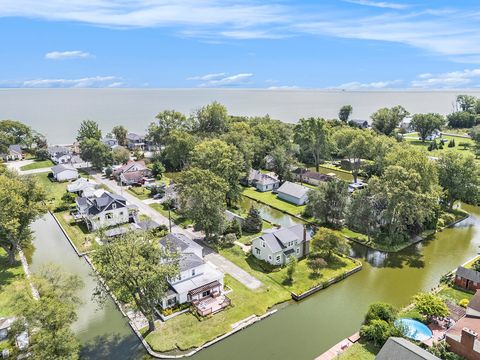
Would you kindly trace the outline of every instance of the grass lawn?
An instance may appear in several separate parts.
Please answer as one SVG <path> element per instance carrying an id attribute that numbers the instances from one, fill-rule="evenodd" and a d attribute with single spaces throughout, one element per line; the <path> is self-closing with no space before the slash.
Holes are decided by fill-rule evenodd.
<path id="1" fill-rule="evenodd" d="M 446 300 L 450 300 L 452 302 L 456 304 L 462 299 L 466 299 L 470 300 L 473 296 L 473 294 L 468 292 L 463 291 L 449 286 L 445 286 L 443 289 L 438 292 L 439 296 Z"/>
<path id="2" fill-rule="evenodd" d="M 54 164 L 51 160 L 47 159 L 49 160 L 37 161 L 36 161 L 30 164 L 20 167 L 20 170 L 25 171 L 30 170 L 43 168 L 52 167 Z"/>
<path id="3" fill-rule="evenodd" d="M 187 226 L 192 225 L 192 221 L 180 215 L 174 211 L 170 211 L 170 214 L 172 222 L 184 228 L 189 227 Z M 164 216 L 168 218 L 169 215 L 167 210 L 163 207 L 163 204 L 153 203 L 155 204 L 150 204 L 150 208 L 151 207 L 158 212 Z"/>
<path id="4" fill-rule="evenodd" d="M 461 153 L 468 153 L 473 154 L 473 151 L 475 143 L 472 139 L 468 138 L 459 137 L 455 136 L 443 135 L 442 138 L 448 140 L 444 145 L 444 148 L 431 151 L 427 152 L 432 156 L 439 156 L 447 151 L 457 151 Z M 426 150 L 431 142 L 429 141 L 422 142 L 419 138 L 418 133 L 409 134 L 405 137 L 405 141 L 412 145 L 422 147 Z M 455 140 L 455 147 L 448 147 L 448 141 Z M 461 143 L 466 143 L 471 146 L 465 150 L 463 146 L 460 146 Z M 440 139 L 437 137 L 437 144 L 439 144 Z"/>
<path id="5" fill-rule="evenodd" d="M 23 269 L 19 260 L 12 267 L 8 263 L 8 258 L 7 254 L 4 249 L 0 248 L 0 317 L 9 316 L 13 314 L 13 309 L 14 305 L 12 299 L 15 293 L 14 289 L 15 285 L 14 283 L 15 281 L 23 279 L 24 275 Z"/>
<path id="6" fill-rule="evenodd" d="M 277 282 L 283 285 L 286 289 L 299 295 L 300 294 L 320 284 L 338 276 L 358 266 L 360 264 L 350 259 L 336 256 L 335 255 L 335 260 L 327 267 L 321 270 L 318 275 L 313 274 L 312 270 L 307 265 L 307 261 L 304 259 L 298 262 L 296 270 L 293 277 L 293 281 L 291 283 L 287 278 L 287 268 L 285 267 L 278 271 L 269 273 L 269 276 Z"/>
<path id="7" fill-rule="evenodd" d="M 281 287 L 277 285 L 265 286 L 255 291 L 250 290 L 230 276 L 226 274 L 225 279 L 225 284 L 234 290 L 228 296 L 232 302 L 232 306 L 219 313 L 206 318 L 202 322 L 190 313 L 183 314 L 161 324 L 157 330 L 146 337 L 147 341 L 155 351 L 163 352 L 175 349 L 185 350 L 199 346 L 223 334 L 232 330 L 231 325 L 252 315 L 261 315 L 274 305 L 290 299 L 290 294 Z"/>
<path id="8" fill-rule="evenodd" d="M 86 226 L 83 222 L 75 223 L 73 219 L 68 210 L 56 213 L 55 214 L 56 218 L 58 219 L 62 226 L 65 230 L 72 241 L 80 252 L 85 252 L 93 250 L 98 245 L 94 239 L 94 233 L 89 233 Z"/>
<path id="9" fill-rule="evenodd" d="M 57 182 L 53 182 L 48 178 L 47 173 L 41 173 L 37 174 L 30 175 L 28 176 L 34 177 L 41 185 L 45 191 L 47 195 L 47 204 L 52 210 L 61 205 L 61 198 L 66 191 L 67 185 L 69 183 L 63 182 L 61 183 Z"/>
<path id="10" fill-rule="evenodd" d="M 357 342 L 350 347 L 345 351 L 339 355 L 336 359 L 341 360 L 374 360 L 377 353 L 378 353 L 379 349 L 375 348 L 373 345 L 359 342 Z"/>
<path id="11" fill-rule="evenodd" d="M 132 187 L 134 186 L 132 186 L 127 189 L 127 192 L 136 197 L 140 199 L 140 200 L 144 200 L 150 198 L 150 190 L 142 186 Z"/>
<path id="12" fill-rule="evenodd" d="M 276 195 L 271 192 L 260 192 L 253 188 L 250 187 L 243 190 L 242 195 L 257 201 L 294 216 L 300 216 L 303 212 L 306 206 L 298 206 L 294 204 L 289 203 L 280 199 Z"/>
<path id="13" fill-rule="evenodd" d="M 250 245 L 252 240 L 262 235 L 263 231 L 264 230 L 272 228 L 273 226 L 269 223 L 265 221 L 263 221 L 263 225 L 262 230 L 261 232 L 255 234 L 251 234 L 247 233 L 244 232 L 238 241 L 244 244 L 249 245 Z"/>
<path id="14" fill-rule="evenodd" d="M 473 264 L 478 260 L 480 259 L 480 256 L 477 256 L 475 257 L 467 262 L 467 263 L 464 264 L 463 267 L 468 268 L 472 268 Z"/>

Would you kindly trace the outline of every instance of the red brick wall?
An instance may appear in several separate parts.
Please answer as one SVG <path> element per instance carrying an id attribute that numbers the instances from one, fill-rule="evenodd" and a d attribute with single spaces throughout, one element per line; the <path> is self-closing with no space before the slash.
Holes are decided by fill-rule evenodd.
<path id="1" fill-rule="evenodd" d="M 467 281 L 466 279 L 456 276 L 454 282 L 456 286 L 469 290 L 474 291 L 480 289 L 480 283 L 477 283 L 475 286 L 474 283 L 472 281 Z M 468 286 L 467 287 L 467 282 L 468 282 Z"/>
<path id="2" fill-rule="evenodd" d="M 451 351 L 463 357 L 468 360 L 480 360 L 480 353 L 475 352 L 472 348 L 467 348 L 462 344 L 448 337 L 447 336 L 446 341 L 450 346 L 450 351 Z"/>

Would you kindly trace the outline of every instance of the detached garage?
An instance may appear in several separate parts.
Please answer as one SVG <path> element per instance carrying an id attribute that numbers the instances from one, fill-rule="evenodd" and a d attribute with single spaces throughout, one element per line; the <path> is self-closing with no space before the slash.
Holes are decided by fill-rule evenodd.
<path id="1" fill-rule="evenodd" d="M 79 176 L 78 170 L 72 167 L 73 166 L 61 165 L 57 165 L 52 167 L 53 177 L 56 181 L 62 182 L 65 181 L 76 180 Z"/>

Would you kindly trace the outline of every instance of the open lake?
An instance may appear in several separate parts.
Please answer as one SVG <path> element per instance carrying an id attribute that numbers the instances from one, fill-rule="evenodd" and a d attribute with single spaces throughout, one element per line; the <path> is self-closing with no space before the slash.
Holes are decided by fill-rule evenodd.
<path id="1" fill-rule="evenodd" d="M 352 118 L 366 119 L 379 108 L 402 105 L 411 113 L 434 112 L 445 114 L 452 112 L 456 95 L 467 93 L 480 97 L 480 90 L 430 91 L 345 91 L 323 90 L 261 90 L 225 89 L 0 89 L 0 119 L 15 119 L 23 121 L 45 135 L 51 143 L 67 143 L 73 141 L 81 121 L 87 118 L 98 121 L 103 131 L 109 131 L 114 125 L 123 124 L 132 132 L 144 132 L 157 113 L 166 109 L 174 109 L 188 114 L 194 110 L 213 101 L 218 101 L 226 105 L 231 115 L 257 116 L 268 114 L 272 117 L 287 122 L 296 122 L 299 118 L 311 116 L 329 118 L 335 118 L 341 105 L 349 104 L 353 106 Z"/>

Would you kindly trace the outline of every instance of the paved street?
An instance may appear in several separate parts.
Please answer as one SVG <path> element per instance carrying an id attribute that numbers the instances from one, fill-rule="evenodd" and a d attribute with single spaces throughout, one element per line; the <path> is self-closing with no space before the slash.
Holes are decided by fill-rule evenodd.
<path id="1" fill-rule="evenodd" d="M 192 230 L 188 230 L 176 225 L 172 221 L 172 233 L 181 233 L 194 240 L 202 246 L 206 255 L 205 259 L 210 262 L 224 272 L 229 274 L 250 289 L 256 289 L 264 285 L 260 281 L 236 265 L 219 254 L 214 252 L 200 241 L 203 236 L 200 232 L 195 232 Z M 96 181 L 109 187 L 112 191 L 125 197 L 128 202 L 137 206 L 138 206 L 140 213 L 145 214 L 153 220 L 162 225 L 169 226 L 169 219 L 156 211 L 143 201 L 132 195 L 126 191 L 113 180 L 105 179 L 100 173 L 91 173 L 93 177 Z"/>

